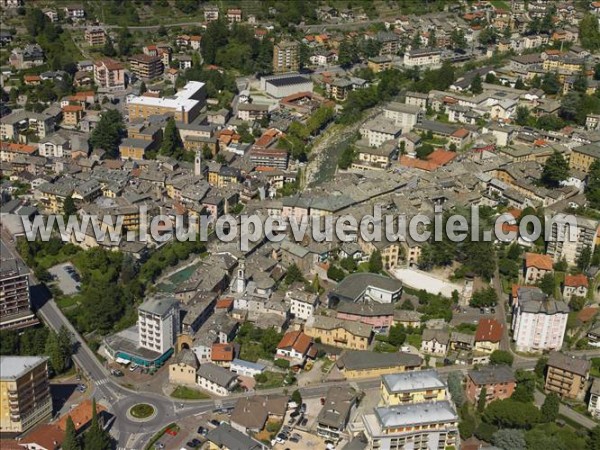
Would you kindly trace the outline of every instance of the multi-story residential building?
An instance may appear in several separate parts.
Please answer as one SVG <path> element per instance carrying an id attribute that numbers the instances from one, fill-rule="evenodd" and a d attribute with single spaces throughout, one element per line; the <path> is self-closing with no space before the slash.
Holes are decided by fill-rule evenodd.
<path id="1" fill-rule="evenodd" d="M 577 399 L 583 399 L 586 393 L 587 383 L 590 366 L 590 361 L 585 359 L 567 355 L 559 352 L 551 352 L 548 359 L 545 385 L 544 387 L 547 392 L 553 392 L 562 397 Z"/>
<path id="2" fill-rule="evenodd" d="M 564 258 L 570 264 L 575 265 L 582 251 L 588 247 L 593 254 L 597 242 L 596 236 L 600 228 L 600 221 L 582 216 L 575 216 L 577 221 L 575 226 L 569 226 L 568 222 L 562 223 L 555 221 L 551 231 L 551 237 L 548 241 L 547 254 L 551 255 L 553 262 L 558 262 Z"/>
<path id="3" fill-rule="evenodd" d="M 163 354 L 173 347 L 180 329 L 180 321 L 179 302 L 173 298 L 167 297 L 153 297 L 143 302 L 138 308 L 138 338 L 140 347 L 146 349 Z"/>
<path id="4" fill-rule="evenodd" d="M 568 302 L 574 296 L 586 298 L 587 297 L 589 284 L 588 279 L 584 274 L 579 274 L 577 275 L 565 275 L 562 290 L 563 299 Z"/>
<path id="5" fill-rule="evenodd" d="M 278 73 L 293 72 L 299 70 L 300 46 L 299 42 L 294 41 L 283 41 L 276 44 L 273 51 L 273 72 L 277 74 Z"/>
<path id="6" fill-rule="evenodd" d="M 407 92 L 405 95 L 405 104 L 414 106 L 418 106 L 422 110 L 426 110 L 428 102 L 429 97 L 427 93 L 413 92 Z"/>
<path id="7" fill-rule="evenodd" d="M 24 6 L 24 0 L 4 0 L 0 1 L 0 6 L 4 9 L 10 9 L 22 7 Z"/>
<path id="8" fill-rule="evenodd" d="M 91 27 L 86 29 L 85 34 L 85 39 L 87 43 L 91 46 L 100 46 L 105 45 L 107 40 L 107 36 L 105 32 L 102 28 L 98 27 Z"/>
<path id="9" fill-rule="evenodd" d="M 367 350 L 373 334 L 371 326 L 356 322 L 347 321 L 324 316 L 313 316 L 308 319 L 304 330 L 306 334 L 316 340 L 320 340 L 321 343 L 337 347 L 361 350 Z"/>
<path id="10" fill-rule="evenodd" d="M 238 119 L 246 121 L 253 121 L 260 120 L 268 114 L 269 110 L 269 106 L 263 104 L 243 103 L 238 105 Z"/>
<path id="11" fill-rule="evenodd" d="M 39 322 L 31 310 L 29 284 L 29 270 L 16 259 L 12 257 L 8 249 L 1 242 L 0 247 L 2 253 L 0 260 L 0 329 L 17 329 L 33 325 Z"/>
<path id="12" fill-rule="evenodd" d="M 336 318 L 344 320 L 360 322 L 364 324 L 372 326 L 375 333 L 383 333 L 387 332 L 394 322 L 394 304 L 358 303 L 344 301 L 338 304 Z"/>
<path id="13" fill-rule="evenodd" d="M 229 8 L 227 11 L 227 19 L 229 23 L 238 23 L 242 22 L 242 12 L 241 8 Z"/>
<path id="14" fill-rule="evenodd" d="M 445 401 L 413 404 L 376 407 L 372 413 L 363 415 L 364 432 L 368 442 L 368 449 L 441 449 L 458 446 L 459 442 L 458 429 L 458 416 L 451 403 Z"/>
<path id="15" fill-rule="evenodd" d="M 519 287 L 516 292 L 518 297 L 513 297 L 513 317 L 512 321 L 513 339 L 516 343 L 517 351 L 534 352 L 546 350 L 556 350 L 561 348 L 567 323 L 569 308 L 565 302 L 556 300 L 547 296 L 538 287 Z"/>
<path id="16" fill-rule="evenodd" d="M 65 17 L 76 20 L 80 20 L 85 18 L 85 10 L 83 6 L 81 5 L 69 5 L 65 7 L 64 8 Z"/>
<path id="17" fill-rule="evenodd" d="M 144 81 L 152 80 L 163 75 L 164 65 L 161 57 L 142 54 L 132 56 L 129 60 L 131 72 Z"/>
<path id="18" fill-rule="evenodd" d="M 393 159 L 397 157 L 398 151 L 398 143 L 395 139 L 384 142 L 380 147 L 365 147 L 361 146 L 357 148 L 358 158 L 352 164 L 352 168 L 364 170 L 384 170 L 389 167 Z M 389 249 L 397 249 L 396 255 L 391 260 L 382 256 L 385 268 L 393 268 L 398 264 L 400 255 L 400 243 L 382 241 L 384 242 L 365 243 L 363 247 L 371 246 L 376 248 L 382 245 Z"/>
<path id="19" fill-rule="evenodd" d="M 143 160 L 146 153 L 150 150 L 155 146 L 155 142 L 142 139 L 130 138 L 125 138 L 119 146 L 119 152 L 121 159 L 126 160 Z"/>
<path id="20" fill-rule="evenodd" d="M 79 123 L 83 116 L 84 112 L 83 106 L 78 105 L 67 105 L 62 108 L 63 116 L 63 125 L 70 127 L 76 127 Z"/>
<path id="21" fill-rule="evenodd" d="M 442 381 L 437 372 L 433 370 L 425 370 L 421 371 L 416 371 L 383 375 L 381 381 L 381 398 L 380 405 L 392 406 L 399 405 L 442 401 L 447 398 L 446 382 Z"/>
<path id="22" fill-rule="evenodd" d="M 588 405 L 588 410 L 592 416 L 596 418 L 600 418 L 600 378 L 594 378 L 590 389 L 590 393 Z"/>
<path id="23" fill-rule="evenodd" d="M 21 155 L 35 155 L 38 150 L 35 146 L 30 145 L 13 143 L 9 142 L 0 142 L 0 161 L 5 162 L 11 162 Z"/>
<path id="24" fill-rule="evenodd" d="M 369 146 L 378 147 L 390 140 L 397 140 L 400 136 L 402 134 L 403 126 L 397 124 L 394 120 L 379 116 L 364 123 L 360 129 L 360 133 L 363 138 L 367 140 Z"/>
<path id="25" fill-rule="evenodd" d="M 325 398 L 323 406 L 320 411 L 317 418 L 317 435 L 337 442 L 340 440 L 351 416 L 356 407 L 358 398 L 357 394 L 352 388 L 340 386 L 336 386 L 329 389 Z"/>
<path id="26" fill-rule="evenodd" d="M 403 62 L 406 67 L 418 67 L 422 68 L 427 67 L 432 68 L 439 67 L 441 63 L 441 51 L 436 49 L 416 49 L 405 52 Z"/>
<path id="27" fill-rule="evenodd" d="M 93 70 L 94 76 L 94 81 L 99 88 L 111 91 L 124 90 L 126 86 L 126 83 L 124 67 L 121 63 L 111 59 L 105 58 L 95 62 Z"/>
<path id="28" fill-rule="evenodd" d="M 43 113 L 38 113 L 22 110 L 0 118 L 0 140 L 5 141 L 14 141 L 24 143 L 28 142 L 27 135 L 32 134 L 42 139 L 54 130 L 55 124 L 54 117 L 49 114 Z"/>
<path id="29" fill-rule="evenodd" d="M 295 318 L 306 320 L 313 316 L 319 301 L 318 295 L 304 291 L 294 290 L 296 291 L 287 291 L 286 296 L 290 302 L 290 313 L 294 315 Z"/>
<path id="30" fill-rule="evenodd" d="M 206 102 L 206 93 L 205 84 L 201 82 L 190 81 L 172 97 L 129 96 L 127 99 L 127 107 L 130 119 L 146 119 L 151 116 L 167 114 L 173 116 L 175 120 L 187 124 L 193 122 L 200 113 Z"/>
<path id="31" fill-rule="evenodd" d="M 466 386 L 465 390 L 468 401 L 474 403 L 478 401 L 482 389 L 485 389 L 486 395 L 486 404 L 492 401 L 510 398 L 513 393 L 516 386 L 516 380 L 512 371 L 508 366 L 501 365 L 492 367 L 484 367 L 480 369 L 470 371 L 467 376 Z"/>
<path id="32" fill-rule="evenodd" d="M 376 56 L 368 59 L 367 65 L 369 69 L 371 69 L 374 73 L 378 73 L 392 68 L 392 57 L 385 55 L 380 56 Z"/>
<path id="33" fill-rule="evenodd" d="M 204 7 L 204 17 L 206 22 L 217 21 L 219 17 L 219 10 L 218 6 L 214 5 L 208 5 Z"/>
<path id="34" fill-rule="evenodd" d="M 51 157 L 57 158 L 71 155 L 70 146 L 69 140 L 63 136 L 57 133 L 50 135 L 45 139 L 41 140 L 38 144 L 38 152 L 40 156 Z"/>
<path id="35" fill-rule="evenodd" d="M 21 433 L 29 429 L 41 421 L 50 417 L 52 413 L 52 399 L 50 393 L 48 378 L 48 365 L 46 357 L 28 356 L 0 356 L 0 432 L 5 433 Z"/>
<path id="36" fill-rule="evenodd" d="M 524 275 L 526 283 L 534 284 L 543 278 L 547 274 L 553 272 L 553 261 L 552 257 L 553 256 L 527 252 L 525 255 L 524 266 Z"/>
<path id="37" fill-rule="evenodd" d="M 421 351 L 428 354 L 441 356 L 445 356 L 448 350 L 450 336 L 447 330 L 425 329 L 422 336 Z"/>
<path id="38" fill-rule="evenodd" d="M 499 349 L 501 339 L 503 335 L 504 327 L 501 323 L 494 319 L 480 319 L 476 330 L 475 339 L 475 350 L 484 353 L 491 353 L 494 351 Z"/>
<path id="39" fill-rule="evenodd" d="M 396 125 L 402 127 L 402 134 L 407 133 L 411 131 L 416 124 L 420 121 L 422 113 L 421 107 L 416 105 L 404 104 L 397 102 L 391 102 L 384 107 L 383 112 L 385 118 L 393 120 Z"/>
<path id="40" fill-rule="evenodd" d="M 238 382 L 238 375 L 224 368 L 212 363 L 203 363 L 197 371 L 197 382 L 200 388 L 217 395 L 222 396 L 228 395 L 236 386 Z"/>
<path id="41" fill-rule="evenodd" d="M 569 165 L 571 169 L 579 170 L 589 174 L 590 165 L 595 161 L 600 159 L 600 145 L 596 144 L 588 144 L 582 146 L 576 147 L 572 149 L 569 161 Z"/>

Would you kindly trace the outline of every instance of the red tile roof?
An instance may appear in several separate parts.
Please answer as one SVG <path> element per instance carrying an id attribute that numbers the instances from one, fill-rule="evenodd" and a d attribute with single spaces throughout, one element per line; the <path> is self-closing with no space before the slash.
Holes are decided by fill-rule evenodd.
<path id="1" fill-rule="evenodd" d="M 120 62 L 107 58 L 103 59 L 102 59 L 95 62 L 95 65 L 98 66 L 104 65 L 108 70 L 122 70 L 125 68 L 124 67 Z"/>
<path id="2" fill-rule="evenodd" d="M 579 274 L 577 275 L 566 275 L 565 277 L 564 284 L 565 286 L 574 287 L 580 287 L 582 286 L 587 288 L 589 284 L 588 283 L 588 278 L 583 274 Z"/>
<path id="3" fill-rule="evenodd" d="M 429 171 L 436 171 L 438 168 L 447 164 L 454 159 L 458 155 L 454 152 L 448 151 L 442 149 L 438 149 L 431 153 L 427 158 L 427 160 L 412 158 L 405 156 L 401 156 L 400 161 L 400 165 L 408 167 L 418 168 L 419 169 Z"/>
<path id="4" fill-rule="evenodd" d="M 285 334 L 280 342 L 277 347 L 279 349 L 283 349 L 292 348 L 296 351 L 302 354 L 306 353 L 310 347 L 312 342 L 310 337 L 300 331 L 293 331 Z"/>
<path id="5" fill-rule="evenodd" d="M 451 135 L 452 137 L 463 138 L 467 137 L 469 135 L 469 131 L 464 128 L 461 128 L 457 130 Z"/>
<path id="6" fill-rule="evenodd" d="M 215 308 L 218 309 L 231 309 L 234 303 L 234 299 L 232 298 L 223 298 L 221 299 L 217 300 Z"/>
<path id="7" fill-rule="evenodd" d="M 233 344 L 227 343 L 223 344 L 219 343 L 212 344 L 211 359 L 213 361 L 233 361 L 235 352 Z"/>
<path id="8" fill-rule="evenodd" d="M 595 306 L 590 306 L 592 307 L 588 307 L 584 308 L 578 313 L 577 318 L 580 322 L 586 323 L 590 321 L 595 317 L 598 312 L 598 308 Z"/>
<path id="9" fill-rule="evenodd" d="M 76 112 L 83 111 L 83 107 L 79 105 L 67 105 L 62 108 L 63 113 L 64 112 Z"/>
<path id="10" fill-rule="evenodd" d="M 551 271 L 553 268 L 553 261 L 551 255 L 545 255 L 527 252 L 525 256 L 525 262 L 526 268 L 533 267 L 538 269 Z"/>
<path id="11" fill-rule="evenodd" d="M 2 150 L 12 152 L 19 153 L 32 154 L 37 151 L 37 147 L 23 144 L 12 143 L 6 142 L 1 142 L 0 144 Z"/>
<path id="12" fill-rule="evenodd" d="M 494 319 L 480 319 L 476 332 L 475 337 L 475 342 L 493 342 L 495 343 L 500 341 L 502 337 L 503 331 L 503 325 L 499 322 Z"/>

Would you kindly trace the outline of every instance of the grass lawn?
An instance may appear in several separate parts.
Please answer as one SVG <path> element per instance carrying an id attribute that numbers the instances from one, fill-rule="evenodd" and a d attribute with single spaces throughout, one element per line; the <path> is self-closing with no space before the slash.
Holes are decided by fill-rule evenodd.
<path id="1" fill-rule="evenodd" d="M 154 448 L 154 444 L 164 435 L 167 430 L 173 430 L 179 432 L 180 428 L 177 424 L 173 423 L 171 423 L 162 429 L 152 437 L 152 438 L 148 443 L 145 448 L 145 450 L 155 449 Z"/>
<path id="2" fill-rule="evenodd" d="M 327 373 L 329 372 L 331 367 L 334 365 L 334 361 L 330 360 L 329 358 L 325 358 L 321 367 L 322 374 L 323 373 Z"/>
<path id="3" fill-rule="evenodd" d="M 272 388 L 281 387 L 285 378 L 285 374 L 273 372 L 266 371 L 262 373 L 267 376 L 267 380 L 263 382 L 256 385 L 257 389 L 268 389 Z"/>
<path id="4" fill-rule="evenodd" d="M 75 307 L 79 305 L 81 300 L 80 295 L 72 295 L 74 296 L 61 297 L 55 300 L 60 309 L 70 309 Z"/>
<path id="5" fill-rule="evenodd" d="M 507 11 L 511 10 L 510 9 L 510 6 L 505 1 L 499 0 L 490 0 L 490 2 L 495 8 L 499 9 L 503 9 Z"/>
<path id="6" fill-rule="evenodd" d="M 146 418 L 151 416 L 155 411 L 154 407 L 148 404 L 144 403 L 139 404 L 135 405 L 130 409 L 130 414 L 134 417 L 140 419 Z"/>
<path id="7" fill-rule="evenodd" d="M 240 354 L 240 359 L 252 362 L 257 362 L 261 356 L 263 352 L 262 345 L 257 342 L 244 342 L 241 347 Z"/>
<path id="8" fill-rule="evenodd" d="M 406 339 L 406 343 L 415 347 L 420 350 L 422 340 L 422 336 L 418 334 L 409 334 Z"/>
<path id="9" fill-rule="evenodd" d="M 192 400 L 210 399 L 210 396 L 201 391 L 191 388 L 184 386 L 179 386 L 175 388 L 171 394 L 171 397 L 179 399 Z"/>

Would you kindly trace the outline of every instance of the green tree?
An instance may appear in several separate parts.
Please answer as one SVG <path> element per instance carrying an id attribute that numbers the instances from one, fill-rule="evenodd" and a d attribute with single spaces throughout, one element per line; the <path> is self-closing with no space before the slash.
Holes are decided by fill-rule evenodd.
<path id="1" fill-rule="evenodd" d="M 300 281 L 300 282 L 305 281 L 302 272 L 296 264 L 291 264 L 288 268 L 286 274 L 285 280 L 287 284 L 292 284 L 293 282 Z"/>
<path id="2" fill-rule="evenodd" d="M 526 87 L 521 77 L 518 77 L 515 83 L 515 89 L 522 90 L 526 89 Z"/>
<path id="3" fill-rule="evenodd" d="M 406 338 L 406 334 L 403 326 L 399 325 L 395 325 L 390 328 L 388 336 L 388 343 L 396 347 L 400 347 L 405 342 Z"/>
<path id="4" fill-rule="evenodd" d="M 566 180 L 569 175 L 569 168 L 568 164 L 560 152 L 555 151 L 546 161 L 544 165 L 541 179 L 542 183 L 548 187 L 555 188 L 560 186 L 560 182 Z"/>
<path id="5" fill-rule="evenodd" d="M 493 434 L 491 441 L 493 445 L 503 450 L 526 450 L 527 447 L 524 434 L 522 430 L 514 429 L 503 429 L 499 430 Z"/>
<path id="6" fill-rule="evenodd" d="M 357 60 L 358 54 L 355 43 L 350 40 L 345 40 L 340 43 L 338 51 L 338 64 L 344 68 L 348 68 L 354 64 Z"/>
<path id="7" fill-rule="evenodd" d="M 381 253 L 377 250 L 371 254 L 371 255 L 368 262 L 368 268 L 369 272 L 374 273 L 380 273 L 383 269 L 383 265 Z"/>
<path id="8" fill-rule="evenodd" d="M 458 425 L 460 436 L 463 440 L 470 438 L 473 434 L 476 428 L 476 423 L 474 417 L 470 415 L 465 415 L 461 420 Z"/>
<path id="9" fill-rule="evenodd" d="M 555 278 L 553 273 L 548 273 L 543 276 L 541 280 L 539 281 L 538 286 L 544 293 L 550 296 L 554 295 L 555 289 Z"/>
<path id="10" fill-rule="evenodd" d="M 517 124 L 522 126 L 527 125 L 527 124 L 529 120 L 529 114 L 530 116 L 529 109 L 525 106 L 518 106 L 516 112 L 516 122 Z"/>
<path id="11" fill-rule="evenodd" d="M 199 6 L 199 2 L 196 0 L 176 0 L 175 5 L 177 9 L 178 9 L 185 14 L 193 14 L 198 11 Z"/>
<path id="12" fill-rule="evenodd" d="M 454 28 L 451 34 L 450 39 L 451 37 L 452 46 L 455 48 L 463 49 L 467 47 L 467 42 L 465 36 L 465 35 L 462 29 L 457 27 L 458 28 Z"/>
<path id="13" fill-rule="evenodd" d="M 458 372 L 451 372 L 448 376 L 448 388 L 452 399 L 457 406 L 460 407 L 465 403 L 466 399 L 462 382 L 462 375 Z"/>
<path id="14" fill-rule="evenodd" d="M 514 358 L 510 352 L 502 350 L 496 350 L 491 353 L 490 358 L 490 365 L 503 365 L 512 366 Z"/>
<path id="15" fill-rule="evenodd" d="M 481 94 L 483 91 L 482 80 L 481 76 L 477 73 L 471 83 L 471 85 L 470 89 L 473 94 L 478 95 L 476 94 Z"/>
<path id="16" fill-rule="evenodd" d="M 183 155 L 183 144 L 180 135 L 173 117 L 170 117 L 167 122 L 165 129 L 161 146 L 159 152 L 162 155 L 172 157 L 176 159 L 180 159 Z"/>
<path id="17" fill-rule="evenodd" d="M 592 254 L 591 250 L 589 246 L 585 246 L 582 250 L 576 261 L 577 266 L 579 270 L 584 271 L 588 269 L 590 265 L 592 256 Z"/>
<path id="18" fill-rule="evenodd" d="M 541 83 L 541 89 L 547 94 L 552 94 L 550 95 L 556 94 L 561 90 L 561 84 L 556 73 L 552 72 L 546 72 L 543 77 Z"/>
<path id="19" fill-rule="evenodd" d="M 596 425 L 590 432 L 588 440 L 588 450 L 600 450 L 600 425 Z"/>
<path id="20" fill-rule="evenodd" d="M 512 399 L 496 400 L 488 405 L 482 417 L 486 422 L 494 424 L 501 428 L 522 428 L 527 429 L 539 422 L 540 418 L 539 410 L 531 403 L 520 402 Z"/>
<path id="21" fill-rule="evenodd" d="M 498 431 L 498 427 L 495 426 L 486 422 L 480 422 L 473 434 L 479 439 L 487 442 L 491 442 L 493 435 Z"/>
<path id="22" fill-rule="evenodd" d="M 346 275 L 344 271 L 335 265 L 331 264 L 327 272 L 327 277 L 332 280 L 337 282 L 342 281 L 345 277 Z"/>
<path id="23" fill-rule="evenodd" d="M 484 386 L 479 393 L 477 404 L 477 410 L 480 414 L 484 412 L 486 404 L 487 398 L 486 400 L 487 394 L 487 390 Z"/>
<path id="24" fill-rule="evenodd" d="M 357 264 L 355 260 L 350 256 L 348 256 L 340 261 L 340 264 L 343 269 L 351 273 L 357 270 Z"/>
<path id="25" fill-rule="evenodd" d="M 430 144 L 424 144 L 422 145 L 416 149 L 416 155 L 418 159 L 427 160 L 427 159 L 431 153 L 433 153 L 434 149 L 432 145 Z"/>
<path id="26" fill-rule="evenodd" d="M 142 81 L 140 85 L 140 94 L 142 94 L 146 92 L 147 91 L 147 87 L 144 81 Z"/>
<path id="27" fill-rule="evenodd" d="M 107 36 L 106 41 L 102 49 L 103 56 L 112 57 L 116 56 L 116 51 L 113 44 L 112 39 L 110 39 L 111 38 Z"/>
<path id="28" fill-rule="evenodd" d="M 544 378 L 545 376 L 546 364 L 547 366 L 548 358 L 546 357 L 540 357 L 536 363 L 535 367 L 534 372 L 538 378 Z"/>
<path id="29" fill-rule="evenodd" d="M 560 401 L 559 397 L 556 394 L 552 393 L 547 395 L 541 407 L 541 417 L 542 421 L 547 422 L 554 422 L 558 417 L 559 413 Z"/>
<path id="30" fill-rule="evenodd" d="M 65 434 L 63 442 L 61 446 L 61 450 L 80 450 L 81 447 L 77 438 L 75 427 L 72 419 L 70 415 L 67 418 L 66 425 Z"/>
<path id="31" fill-rule="evenodd" d="M 101 118 L 96 127 L 92 132 L 90 139 L 90 143 L 94 149 L 104 149 L 109 157 L 116 158 L 119 156 L 119 145 L 125 133 L 125 127 L 122 115 L 118 110 L 110 109 L 102 113 Z"/>
<path id="32" fill-rule="evenodd" d="M 516 401 L 520 403 L 532 403 L 534 399 L 535 385 L 536 381 L 536 377 L 534 373 L 526 371 L 520 369 L 515 372 L 515 378 L 517 382 L 517 385 L 511 397 L 511 399 Z"/>
<path id="33" fill-rule="evenodd" d="M 583 47 L 591 51 L 595 51 L 600 49 L 600 31 L 598 21 L 596 17 L 590 13 L 586 13 L 582 19 L 579 24 L 579 36 L 582 47 Z"/>
<path id="34" fill-rule="evenodd" d="M 92 399 L 92 417 L 91 424 L 84 436 L 84 448 L 87 450 L 109 450 L 112 448 L 112 444 L 110 436 L 107 431 L 103 430 L 98 419 L 97 408 L 95 398 Z"/>
<path id="35" fill-rule="evenodd" d="M 496 43 L 497 39 L 497 34 L 496 30 L 492 27 L 488 27 L 483 29 L 480 33 L 479 38 L 478 38 L 480 43 L 485 46 Z"/>
<path id="36" fill-rule="evenodd" d="M 299 405 L 301 405 L 302 401 L 302 397 L 300 391 L 296 389 L 296 390 L 293 391 L 291 395 L 291 400 Z"/>
<path id="37" fill-rule="evenodd" d="M 49 356 L 49 360 L 52 367 L 57 374 L 61 374 L 71 366 L 71 359 L 73 352 L 73 347 L 70 333 L 63 325 L 57 334 L 51 331 L 48 335 L 45 348 L 45 353 Z"/>
<path id="38" fill-rule="evenodd" d="M 493 287 L 489 287 L 474 292 L 470 300 L 470 305 L 473 307 L 488 307 L 495 306 L 498 301 L 498 297 L 496 292 Z"/>
<path id="39" fill-rule="evenodd" d="M 589 203 L 591 208 L 600 209 L 600 160 L 595 160 L 591 165 L 589 169 L 588 178 L 587 184 L 585 190 L 586 198 Z"/>
<path id="40" fill-rule="evenodd" d="M 73 199 L 71 195 L 70 195 L 65 198 L 65 199 L 63 203 L 63 215 L 66 220 L 68 220 L 68 217 L 72 216 L 77 214 L 77 208 Z"/>
<path id="41" fill-rule="evenodd" d="M 581 296 L 572 296 L 569 305 L 572 311 L 581 311 L 585 305 L 586 303 L 586 298 Z"/>

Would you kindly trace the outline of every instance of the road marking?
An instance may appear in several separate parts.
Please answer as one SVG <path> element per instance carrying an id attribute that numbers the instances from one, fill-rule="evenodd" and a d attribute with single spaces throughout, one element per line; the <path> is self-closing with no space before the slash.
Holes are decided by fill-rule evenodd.
<path id="1" fill-rule="evenodd" d="M 99 380 L 95 380 L 94 383 L 95 385 L 100 386 L 108 383 L 109 381 L 109 379 L 107 378 L 106 378 Z"/>

